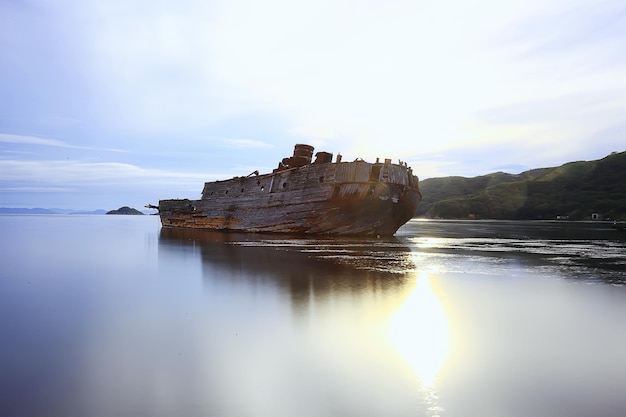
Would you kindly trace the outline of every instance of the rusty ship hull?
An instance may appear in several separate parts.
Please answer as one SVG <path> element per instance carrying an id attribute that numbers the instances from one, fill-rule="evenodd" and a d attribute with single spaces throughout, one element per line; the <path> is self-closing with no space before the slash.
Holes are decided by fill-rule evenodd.
<path id="1" fill-rule="evenodd" d="M 319 152 L 315 161 L 311 162 L 312 147 L 305 145 L 296 145 L 293 157 L 284 159 L 277 169 L 270 173 L 205 183 L 201 198 L 197 200 L 183 199 L 160 200 L 158 207 L 162 227 L 249 232 L 285 233 L 294 234 L 384 236 L 391 236 L 404 224 L 413 217 L 421 198 L 418 179 L 405 163 L 392 164 L 390 160 L 373 163 L 363 161 L 345 162 L 332 162 L 332 154 Z"/>

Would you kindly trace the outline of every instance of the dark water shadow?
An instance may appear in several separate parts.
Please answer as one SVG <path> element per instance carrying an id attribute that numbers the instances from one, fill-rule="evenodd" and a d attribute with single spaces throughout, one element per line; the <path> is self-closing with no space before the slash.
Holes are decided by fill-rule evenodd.
<path id="1" fill-rule="evenodd" d="M 438 220 L 411 222 L 405 230 L 402 238 L 407 239 L 423 253 L 438 253 L 478 260 L 482 260 L 485 267 L 494 266 L 507 261 L 516 262 L 545 277 L 555 275 L 562 278 L 584 282 L 606 283 L 616 285 L 626 284 L 626 233 L 612 228 L 609 222 L 527 221 L 500 221 Z"/>
<path id="2" fill-rule="evenodd" d="M 611 222 L 585 222 L 541 220 L 533 221 L 483 220 L 428 220 L 426 221 L 412 221 L 401 229 L 399 233 L 415 236 L 451 238 L 488 238 L 511 239 L 540 240 L 607 240 L 619 242 L 626 242 L 626 232 L 615 229 Z"/>
<path id="3" fill-rule="evenodd" d="M 309 237 L 282 235 L 232 233 L 162 228 L 159 237 L 159 252 L 187 250 L 198 251 L 203 267 L 205 280 L 216 280 L 241 281 L 257 284 L 275 285 L 290 293 L 293 300 L 298 304 L 309 299 L 313 292 L 317 297 L 335 293 L 355 293 L 363 291 L 376 291 L 403 285 L 407 276 L 415 267 L 409 246 L 394 237 L 384 239 Z"/>

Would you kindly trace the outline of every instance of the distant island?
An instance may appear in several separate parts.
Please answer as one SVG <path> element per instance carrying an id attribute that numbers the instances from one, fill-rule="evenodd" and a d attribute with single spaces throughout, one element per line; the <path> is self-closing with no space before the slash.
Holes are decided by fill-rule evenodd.
<path id="1" fill-rule="evenodd" d="M 136 209 L 127 206 L 123 206 L 118 209 L 109 211 L 105 214 L 110 215 L 144 215 L 144 213 Z"/>
<path id="2" fill-rule="evenodd" d="M 600 160 L 570 162 L 558 167 L 534 169 L 517 174 L 499 172 L 471 178 L 459 177 L 432 178 L 420 181 L 420 188 L 423 195 L 423 199 L 416 212 L 417 217 L 451 219 L 486 219 L 519 220 L 555 219 L 570 220 L 626 220 L 626 182 L 623 177 L 626 170 L 626 152 L 615 152 Z"/>

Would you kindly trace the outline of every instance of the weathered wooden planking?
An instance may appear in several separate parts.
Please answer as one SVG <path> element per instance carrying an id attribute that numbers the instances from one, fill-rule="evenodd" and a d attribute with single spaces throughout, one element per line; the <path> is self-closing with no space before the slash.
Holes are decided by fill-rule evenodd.
<path id="1" fill-rule="evenodd" d="M 253 177 L 239 177 L 228 180 L 205 183 L 200 200 L 160 200 L 159 211 L 163 226 L 170 227 L 266 232 L 323 234 L 390 235 L 412 217 L 421 198 L 417 179 L 406 166 L 390 164 L 373 164 L 362 161 L 349 162 L 313 164 Z"/>

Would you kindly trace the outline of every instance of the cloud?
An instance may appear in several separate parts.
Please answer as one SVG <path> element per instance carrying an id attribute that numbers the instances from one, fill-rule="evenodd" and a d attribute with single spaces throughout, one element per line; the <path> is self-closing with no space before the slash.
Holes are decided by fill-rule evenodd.
<path id="1" fill-rule="evenodd" d="M 581 68 L 586 71 L 590 69 L 611 70 L 612 64 L 616 62 L 612 57 L 626 46 L 626 4 L 619 0 L 602 0 L 591 2 L 584 1 L 566 2 L 547 2 L 545 8 L 538 10 L 519 20 L 516 25 L 505 30 L 500 40 L 505 47 L 514 47 L 523 53 L 523 57 L 553 61 L 573 53 L 576 58 L 584 58 L 576 53 L 584 52 L 587 62 Z M 623 66 L 625 61 L 622 59 L 618 62 Z"/>
<path id="2" fill-rule="evenodd" d="M 208 178 L 213 178 L 218 175 L 210 175 L 142 168 L 131 164 L 107 162 L 98 163 L 79 161 L 50 161 L 0 160 L 0 179 L 9 189 L 13 183 L 18 187 L 22 187 L 26 184 L 36 184 L 29 187 L 42 188 L 47 184 L 54 187 L 73 186 L 116 187 L 126 188 L 147 186 L 152 187 L 179 187 L 185 190 L 192 189 L 197 191 Z"/>
<path id="3" fill-rule="evenodd" d="M 8 187 L 0 187 L 0 192 L 7 193 L 57 193 L 64 192 L 62 193 L 70 192 L 74 192 L 79 191 L 73 188 L 63 187 L 48 187 L 26 186 L 12 186 Z"/>
<path id="4" fill-rule="evenodd" d="M 32 136 L 21 135 L 7 134 L 0 134 L 0 142 L 39 145 L 46 146 L 67 147 L 71 146 L 61 140 L 43 138 Z"/>
<path id="5" fill-rule="evenodd" d="M 20 144 L 56 147 L 63 148 L 67 148 L 87 150 L 105 151 L 114 152 L 126 152 L 125 150 L 109 148 L 104 148 L 72 145 L 60 140 L 45 138 L 34 136 L 10 134 L 4 134 L 0 133 L 0 142 Z"/>
<path id="6" fill-rule="evenodd" d="M 227 147 L 239 149 L 258 148 L 268 148 L 274 146 L 266 142 L 257 140 L 249 139 L 222 138 L 216 137 L 211 137 L 211 139 L 217 139 L 221 141 L 223 145 Z"/>

